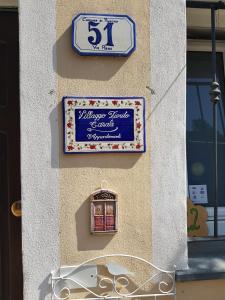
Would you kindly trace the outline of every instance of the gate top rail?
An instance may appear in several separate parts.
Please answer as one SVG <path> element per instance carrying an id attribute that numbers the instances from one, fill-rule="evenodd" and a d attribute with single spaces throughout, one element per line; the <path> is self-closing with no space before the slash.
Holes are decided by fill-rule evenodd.
<path id="1" fill-rule="evenodd" d="M 104 255 L 89 259 L 75 266 L 62 266 L 58 269 L 51 272 L 52 278 L 52 300 L 83 299 L 91 300 L 98 299 L 139 298 L 146 297 L 175 296 L 176 292 L 175 283 L 175 268 L 171 271 L 164 270 L 158 267 L 144 259 L 139 257 L 125 254 L 113 254 L 109 255 Z"/>

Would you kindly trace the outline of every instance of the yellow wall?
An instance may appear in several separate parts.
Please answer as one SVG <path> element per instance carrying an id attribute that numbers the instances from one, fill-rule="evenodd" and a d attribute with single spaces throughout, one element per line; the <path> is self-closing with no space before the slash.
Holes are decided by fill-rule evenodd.
<path id="1" fill-rule="evenodd" d="M 149 71 L 150 67 L 149 56 L 149 0 L 109 0 L 105 1 L 99 0 L 59 0 L 57 4 L 57 41 L 55 47 L 57 54 L 58 92 L 59 110 L 59 119 L 62 120 L 61 103 L 62 97 L 67 95 L 82 96 L 142 96 L 146 98 L 147 110 L 146 114 L 147 118 L 146 128 L 147 132 L 147 154 L 100 154 L 64 155 L 62 150 L 60 156 L 60 197 L 61 201 L 60 222 L 61 264 L 70 264 L 103 254 L 116 253 L 126 253 L 140 256 L 147 259 L 151 259 L 150 169 L 149 120 L 149 90 L 145 87 L 149 86 Z M 107 57 L 81 57 L 71 49 L 71 22 L 74 16 L 82 12 L 94 13 L 127 14 L 136 22 L 137 36 L 137 49 L 129 58 Z M 108 187 L 116 191 L 119 198 L 119 232 L 114 235 L 97 236 L 89 234 L 89 204 L 88 197 L 92 192 L 100 187 L 103 180 L 108 181 Z M 61 149 L 63 149 L 62 142 L 62 122 L 59 129 L 60 133 Z"/>
<path id="2" fill-rule="evenodd" d="M 193 281 L 187 282 L 177 283 L 177 300 L 224 300 L 225 290 L 225 280 L 207 280 L 203 281 Z"/>

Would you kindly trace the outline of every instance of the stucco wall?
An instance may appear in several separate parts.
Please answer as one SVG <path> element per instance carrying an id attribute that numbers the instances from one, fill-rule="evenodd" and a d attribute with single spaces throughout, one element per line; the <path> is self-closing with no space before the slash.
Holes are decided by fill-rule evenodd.
<path id="1" fill-rule="evenodd" d="M 150 153 L 151 157 L 151 174 L 152 230 L 153 260 L 158 266 L 167 268 L 174 264 L 179 268 L 187 268 L 186 199 L 186 101 L 186 23 L 185 5 L 186 1 L 182 0 L 151 0 L 150 18 L 151 22 L 150 29 L 150 51 L 151 73 L 151 82 L 150 87 L 152 91 L 151 102 L 151 124 L 150 139 L 151 149 Z"/>
<path id="2" fill-rule="evenodd" d="M 23 228 L 24 300 L 48 299 L 50 290 L 48 283 L 50 271 L 60 264 L 74 264 L 87 258 L 102 254 L 121 252 L 140 256 L 156 263 L 160 266 L 169 266 L 175 262 L 180 267 L 186 267 L 186 207 L 185 134 L 185 1 L 129 0 L 65 0 L 61 1 L 49 0 L 42 1 L 20 0 L 20 12 L 21 115 L 21 129 Z M 89 96 L 145 96 L 147 109 L 146 116 L 147 150 L 146 154 L 114 154 L 64 155 L 62 151 L 62 125 L 61 98 L 66 95 Z M 137 50 L 129 58 L 89 57 L 80 57 L 71 48 L 71 19 L 80 12 L 129 14 L 137 24 Z M 108 186 L 119 194 L 119 232 L 114 236 L 93 236 L 89 234 L 89 204 L 87 198 L 95 189 L 99 188 L 103 180 L 107 180 Z M 59 206 L 59 192 L 60 188 L 60 209 Z M 60 217 L 60 229 L 58 222 Z"/>
<path id="3" fill-rule="evenodd" d="M 57 67 L 58 79 L 58 94 L 59 106 L 63 96 L 67 95 L 84 96 L 142 96 L 146 98 L 147 116 L 146 124 L 147 136 L 147 152 L 143 154 L 109 154 L 63 155 L 62 150 L 62 137 L 60 147 L 60 200 L 61 204 L 60 213 L 60 225 L 61 263 L 66 264 L 75 263 L 98 255 L 112 253 L 126 253 L 140 256 L 149 259 L 151 258 L 151 240 L 150 171 L 150 126 L 149 116 L 150 108 L 149 77 L 150 64 L 149 59 L 149 0 L 110 0 L 106 1 L 98 0 L 79 0 L 75 1 L 69 0 L 57 1 L 57 39 L 56 46 L 58 61 Z M 95 57 L 81 57 L 71 49 L 71 22 L 74 16 L 82 12 L 121 14 L 127 14 L 136 22 L 137 36 L 137 50 L 129 58 Z M 119 230 L 118 234 L 105 236 L 90 235 L 89 223 L 89 202 L 87 198 L 92 192 L 100 187 L 103 180 L 108 181 L 108 187 L 116 191 L 119 198 Z M 60 124 L 60 131 L 62 134 L 62 124 Z"/>
<path id="4" fill-rule="evenodd" d="M 20 80 L 21 124 L 21 165 L 22 197 L 22 208 L 23 212 L 22 221 L 23 259 L 24 283 L 24 300 L 50 299 L 50 294 L 51 290 L 49 285 L 50 271 L 59 265 L 59 250 L 58 235 L 59 229 L 58 222 L 59 218 L 58 213 L 58 135 L 56 100 L 56 83 L 53 65 L 55 56 L 54 45 L 56 40 L 55 27 L 55 0 L 38 1 L 28 0 L 21 0 L 19 4 L 20 9 L 19 14 L 20 36 Z"/>

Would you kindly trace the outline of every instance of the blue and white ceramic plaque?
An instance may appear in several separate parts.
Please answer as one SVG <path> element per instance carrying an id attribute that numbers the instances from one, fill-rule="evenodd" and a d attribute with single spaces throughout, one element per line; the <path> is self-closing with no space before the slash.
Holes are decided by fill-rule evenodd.
<path id="1" fill-rule="evenodd" d="M 145 152 L 145 102 L 144 98 L 138 97 L 63 97 L 64 129 L 64 153 L 85 153 L 108 152 Z"/>
<path id="2" fill-rule="evenodd" d="M 74 18 L 72 22 L 72 45 L 75 50 L 81 55 L 93 55 L 116 56 L 128 56 L 134 51 L 136 47 L 136 43 L 135 24 L 133 20 L 128 16 L 124 15 L 90 14 L 80 14 Z"/>

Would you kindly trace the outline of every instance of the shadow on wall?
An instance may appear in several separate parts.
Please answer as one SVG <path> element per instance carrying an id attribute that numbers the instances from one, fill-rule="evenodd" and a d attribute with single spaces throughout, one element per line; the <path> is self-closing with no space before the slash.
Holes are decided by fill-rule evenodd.
<path id="1" fill-rule="evenodd" d="M 53 48 L 53 66 L 56 73 L 63 78 L 74 79 L 79 79 L 101 81 L 107 81 L 116 74 L 128 58 L 126 57 L 105 57 L 81 56 L 72 49 L 72 30 L 71 25 L 59 38 L 56 42 Z M 114 168 L 127 169 L 132 168 L 141 156 L 142 155 L 133 153 L 124 155 L 123 154 L 115 153 L 113 155 L 107 154 L 101 154 L 101 158 L 98 154 L 77 154 L 67 155 L 63 154 L 63 121 L 62 106 L 60 102 L 56 108 L 50 113 L 51 135 L 52 139 L 51 144 L 51 166 L 54 168 L 83 168 L 87 167 L 94 168 Z M 56 126 L 59 126 L 59 145 L 57 145 L 57 133 Z M 58 154 L 61 158 L 59 167 L 57 161 L 58 159 Z M 98 91 L 96 90 L 94 95 L 97 96 Z M 60 148 L 59 154 L 56 149 Z M 59 125 L 57 125 L 57 118 L 59 121 Z M 72 94 L 68 91 L 68 95 Z M 83 95 L 87 97 L 91 95 Z"/>
<path id="2" fill-rule="evenodd" d="M 51 294 L 52 290 L 51 283 L 51 274 L 49 274 L 42 282 L 39 286 L 39 300 L 45 300 L 46 297 Z"/>
<path id="3" fill-rule="evenodd" d="M 126 57 L 107 57 L 99 56 L 101 57 L 87 56 L 81 56 L 72 49 L 72 27 L 70 26 L 58 39 L 53 47 L 53 54 L 58 54 L 53 56 L 53 67 L 55 72 L 60 76 L 64 78 L 77 79 L 93 80 L 106 81 L 110 79 L 122 66 L 128 58 Z M 57 61 L 54 60 L 57 59 Z"/>
<path id="4" fill-rule="evenodd" d="M 90 200 L 91 199 L 87 198 L 80 207 L 75 214 L 76 232 L 77 245 L 78 251 L 100 250 L 104 249 L 109 242 L 114 238 L 114 235 L 91 235 L 90 232 L 90 227 L 85 225 L 90 223 L 90 217 L 88 213 L 87 213 L 90 209 Z"/>
<path id="5" fill-rule="evenodd" d="M 143 155 L 140 153 L 126 153 L 126 155 L 118 153 L 113 153 L 113 155 L 109 153 L 85 154 L 63 154 L 63 121 L 62 123 L 63 116 L 62 109 L 62 105 L 60 102 L 52 111 L 49 118 L 51 127 L 51 164 L 52 168 L 83 168 L 87 167 L 92 168 L 99 168 L 128 169 L 132 168 L 141 157 Z M 58 136 L 57 130 L 59 130 L 59 146 L 57 141 L 58 139 L 57 134 Z M 58 165 L 58 155 L 60 155 L 60 165 Z M 57 124 L 57 119 L 59 119 L 59 124 Z M 55 128 L 59 125 L 59 129 Z"/>

